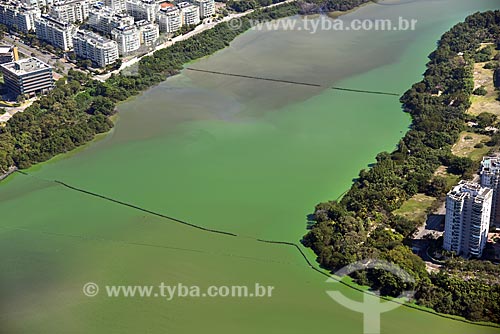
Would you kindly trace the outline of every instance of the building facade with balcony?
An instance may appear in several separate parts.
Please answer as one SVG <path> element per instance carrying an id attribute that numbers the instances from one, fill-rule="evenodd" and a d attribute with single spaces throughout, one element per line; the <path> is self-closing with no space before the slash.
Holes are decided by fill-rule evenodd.
<path id="1" fill-rule="evenodd" d="M 9 28 L 19 30 L 20 32 L 27 33 L 35 30 L 35 19 L 41 16 L 41 10 L 37 7 L 33 6 L 19 5 L 19 3 L 11 1 L 0 2 L 0 23 L 5 25 Z"/>
<path id="2" fill-rule="evenodd" d="M 50 6 L 49 12 L 51 16 L 59 20 L 72 23 L 78 22 L 83 23 L 88 17 L 91 6 L 94 1 L 88 0 L 69 0 L 55 3 L 54 5 Z"/>
<path id="3" fill-rule="evenodd" d="M 182 2 L 177 5 L 181 11 L 182 25 L 197 25 L 201 22 L 200 18 L 200 14 L 199 7 L 188 2 Z"/>
<path id="4" fill-rule="evenodd" d="M 481 257 L 484 248 L 486 244 L 490 220 L 493 193 L 492 189 L 484 187 L 476 183 L 468 181 L 462 181 L 447 194 L 446 203 L 446 213 L 444 239 L 443 249 L 453 252 L 464 257 Z"/>
<path id="5" fill-rule="evenodd" d="M 152 46 L 156 45 L 157 42 L 159 37 L 159 27 L 157 24 L 149 22 L 145 20 L 140 20 L 142 21 L 137 21 L 135 24 L 138 30 L 139 30 L 140 40 L 140 44 L 143 45 Z"/>
<path id="6" fill-rule="evenodd" d="M 65 51 L 71 50 L 73 47 L 73 36 L 77 28 L 70 23 L 53 18 L 48 15 L 43 15 L 35 20 L 35 31 L 38 39 L 45 41 L 55 47 Z"/>
<path id="7" fill-rule="evenodd" d="M 157 17 L 157 21 L 161 32 L 169 33 L 173 33 L 177 31 L 181 28 L 182 24 L 182 20 L 181 13 L 180 9 L 173 7 L 169 7 L 162 9 L 158 12 Z"/>
<path id="8" fill-rule="evenodd" d="M 102 33 L 111 34 L 111 31 L 115 28 L 120 28 L 128 26 L 133 25 L 135 21 L 134 18 L 125 13 L 116 11 L 110 8 L 104 6 L 96 5 L 92 6 L 89 12 L 88 25 L 92 28 Z"/>
<path id="9" fill-rule="evenodd" d="M 104 67 L 114 63 L 118 58 L 118 46 L 116 42 L 99 35 L 93 32 L 84 30 L 79 30 L 73 37 L 74 50 L 76 55 L 81 58 L 90 60 L 99 67 Z"/>
<path id="10" fill-rule="evenodd" d="M 135 20 L 144 20 L 155 23 L 156 19 L 157 13 L 159 11 L 160 5 L 154 0 L 127 0 L 126 5 L 126 10 L 129 15 L 135 18 Z"/>
<path id="11" fill-rule="evenodd" d="M 112 38 L 117 42 L 118 46 L 119 55 L 122 56 L 127 55 L 139 49 L 140 47 L 140 33 L 135 25 L 130 25 L 132 26 L 120 27 L 114 28 L 111 33 Z"/>
<path id="12" fill-rule="evenodd" d="M 125 11 L 126 9 L 126 0 L 104 0 L 104 4 L 105 6 L 110 8 L 115 11 L 120 12 Z"/>
<path id="13" fill-rule="evenodd" d="M 490 225 L 500 229 L 500 157 L 484 157 L 481 164 L 480 178 L 480 182 L 481 186 L 491 188 L 493 191 L 493 195 L 491 215 Z"/>
<path id="14" fill-rule="evenodd" d="M 213 0 L 194 0 L 193 2 L 199 7 L 200 17 L 202 18 L 206 18 L 211 16 L 215 14 L 215 1 Z"/>

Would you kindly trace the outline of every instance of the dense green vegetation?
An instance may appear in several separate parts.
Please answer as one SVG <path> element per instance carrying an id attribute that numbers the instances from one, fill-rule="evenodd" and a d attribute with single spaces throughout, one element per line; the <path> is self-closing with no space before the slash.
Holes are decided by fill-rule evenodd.
<path id="1" fill-rule="evenodd" d="M 485 60 L 484 54 L 491 54 L 489 47 L 478 51 L 481 42 L 496 42 L 500 36 L 500 11 L 474 14 L 442 36 L 437 49 L 431 55 L 423 80 L 407 91 L 401 99 L 405 111 L 411 114 L 413 121 L 411 128 L 392 153 L 383 152 L 378 155 L 376 164 L 370 169 L 361 171 L 357 180 L 341 200 L 318 204 L 315 209 L 314 216 L 315 223 L 303 240 L 304 245 L 313 249 L 321 266 L 333 271 L 358 260 L 370 258 L 380 258 L 396 263 L 413 276 L 417 282 L 410 286 L 391 274 L 383 272 L 358 273 L 355 278 L 361 283 L 370 285 L 389 295 L 396 295 L 408 288 L 417 289 L 416 303 L 444 313 L 459 315 L 472 320 L 482 320 L 500 323 L 500 282 L 487 274 L 481 264 L 476 263 L 476 274 L 465 280 L 455 262 L 446 264 L 440 273 L 428 274 L 421 258 L 413 254 L 408 244 L 417 226 L 411 221 L 391 213 L 417 192 L 440 194 L 444 191 L 444 182 L 433 176 L 434 171 L 441 165 L 447 166 L 449 172 L 467 177 L 477 168 L 470 159 L 453 156 L 450 149 L 465 126 L 466 115 L 473 90 L 473 65 L 475 59 Z M 483 264 L 489 268 L 490 264 Z"/>
<path id="2" fill-rule="evenodd" d="M 230 0 L 226 2 L 227 9 L 228 8 L 234 10 L 232 11 L 240 12 L 244 12 L 249 10 L 267 6 L 283 2 L 284 0 Z"/>
<path id="3" fill-rule="evenodd" d="M 364 4 L 373 1 L 371 0 L 329 0 L 323 1 L 313 0 L 312 3 L 317 4 L 321 11 L 347 11 Z"/>
<path id="4" fill-rule="evenodd" d="M 189 39 L 179 42 L 168 48 L 157 51 L 153 55 L 140 60 L 138 73 L 134 75 L 114 75 L 105 82 L 92 80 L 81 72 L 71 71 L 66 79 L 58 81 L 55 89 L 21 113 L 14 115 L 0 131 L 0 172 L 4 172 L 11 166 L 26 168 L 33 164 L 47 160 L 56 155 L 73 149 L 93 139 L 96 134 L 108 131 L 112 127 L 112 123 L 107 117 L 114 113 L 116 103 L 121 101 L 165 80 L 169 76 L 177 74 L 185 63 L 206 56 L 226 47 L 237 36 L 251 27 L 250 20 L 267 20 L 294 15 L 299 11 L 295 4 L 285 4 L 271 8 L 259 10 L 243 18 L 240 29 L 231 29 L 226 23 L 222 23 Z"/>
<path id="5" fill-rule="evenodd" d="M 301 13 L 307 13 L 320 12 L 322 13 L 332 11 L 347 11 L 357 7 L 363 4 L 372 1 L 370 0 L 326 0 L 328 1 L 320 0 L 309 0 L 307 1 L 299 1 L 299 6 L 301 9 Z M 227 8 L 237 12 L 244 12 L 248 10 L 283 2 L 284 0 L 229 0 L 226 2 Z"/>
<path id="6" fill-rule="evenodd" d="M 7 122 L 6 126 L 0 129 L 0 166 L 3 171 L 10 166 L 14 165 L 20 168 L 27 168 L 33 163 L 44 161 L 59 153 L 68 151 L 93 139 L 95 134 L 108 131 L 112 126 L 112 122 L 106 117 L 112 113 L 114 108 L 107 110 L 93 108 L 101 102 L 95 93 L 94 84 L 84 73 L 71 71 L 66 79 L 58 81 L 55 89 L 35 103 L 23 113 L 18 113 Z"/>
<path id="7" fill-rule="evenodd" d="M 481 87 L 479 87 L 473 91 L 473 93 L 474 95 L 483 96 L 487 95 L 488 92 L 487 91 L 482 85 Z"/>

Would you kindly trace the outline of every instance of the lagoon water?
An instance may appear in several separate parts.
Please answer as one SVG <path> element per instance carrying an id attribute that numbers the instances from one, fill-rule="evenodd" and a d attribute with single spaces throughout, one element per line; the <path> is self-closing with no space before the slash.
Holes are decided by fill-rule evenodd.
<path id="1" fill-rule="evenodd" d="M 110 134 L 86 147 L 31 169 L 31 177 L 16 175 L 0 185 L 0 333 L 192 333 L 199 330 L 210 333 L 302 333 L 313 328 L 315 332 L 362 333 L 362 315 L 343 308 L 327 296 L 326 290 L 339 290 L 351 298 L 361 300 L 363 294 L 325 281 L 324 277 L 311 270 L 297 251 L 290 247 L 259 243 L 256 238 L 296 242 L 306 233 L 307 217 L 318 202 L 339 197 L 349 186 L 361 168 L 366 168 L 380 151 L 393 149 L 411 122 L 395 96 L 333 91 L 330 86 L 402 93 L 421 77 L 427 58 L 441 34 L 475 11 L 500 8 L 497 0 L 424 0 L 402 3 L 395 1 L 369 4 L 341 19 L 418 19 L 416 31 L 321 31 L 251 30 L 240 36 L 226 49 L 185 67 L 320 84 L 320 88 L 186 71 L 120 106 L 118 125 Z M 105 298 L 105 285 L 156 285 L 161 283 L 191 285 L 274 285 L 272 298 L 178 298 L 168 301 L 163 298 Z M 382 316 L 382 333 L 429 333 L 494 333 L 498 330 L 469 325 L 403 307 Z M 235 233 L 238 237 L 212 234 L 56 185 L 53 179 L 199 225 Z M 82 287 L 87 281 L 100 284 L 100 295 L 92 298 L 83 296 Z M 286 18 L 299 24 L 305 17 Z M 315 256 L 304 249 L 312 261 Z"/>

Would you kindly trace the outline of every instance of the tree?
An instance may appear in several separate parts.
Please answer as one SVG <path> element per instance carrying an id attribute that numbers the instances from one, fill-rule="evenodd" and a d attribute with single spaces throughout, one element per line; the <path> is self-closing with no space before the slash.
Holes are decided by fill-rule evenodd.
<path id="1" fill-rule="evenodd" d="M 98 96 L 94 98 L 94 99 L 89 110 L 90 114 L 96 115 L 101 114 L 107 116 L 111 115 L 115 113 L 115 104 L 108 98 L 102 96 Z"/>
<path id="2" fill-rule="evenodd" d="M 491 126 L 496 122 L 497 116 L 491 113 L 486 112 L 482 112 L 484 113 L 479 114 L 476 119 L 479 127 L 484 128 Z"/>
<path id="3" fill-rule="evenodd" d="M 445 178 L 441 177 L 434 177 L 430 183 L 427 188 L 427 194 L 430 196 L 436 197 L 440 197 L 446 193 L 447 191 L 447 183 Z"/>
<path id="4" fill-rule="evenodd" d="M 483 96 L 487 95 L 488 92 L 487 91 L 485 88 L 486 87 L 480 86 L 482 87 L 479 87 L 473 91 L 473 94 L 479 96 Z"/>

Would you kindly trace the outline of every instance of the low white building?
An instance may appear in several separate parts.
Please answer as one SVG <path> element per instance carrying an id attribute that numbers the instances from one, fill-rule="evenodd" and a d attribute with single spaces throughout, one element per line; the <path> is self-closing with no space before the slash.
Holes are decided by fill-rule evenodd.
<path id="1" fill-rule="evenodd" d="M 127 55 L 139 49 L 140 47 L 140 35 L 139 31 L 135 25 L 130 25 L 132 26 L 120 27 L 114 28 L 111 33 L 112 38 L 117 42 L 118 46 L 119 55 L 122 56 Z"/>
<path id="2" fill-rule="evenodd" d="M 108 39 L 90 31 L 80 30 L 73 36 L 74 51 L 77 56 L 83 59 L 88 59 L 90 60 L 99 67 L 104 67 L 113 63 L 118 59 L 118 46 L 116 42 Z"/>
<path id="3" fill-rule="evenodd" d="M 176 7 L 169 7 L 162 9 L 158 12 L 157 16 L 157 20 L 160 30 L 160 31 L 168 33 L 173 33 L 177 31 L 181 28 L 182 24 L 182 18 L 180 9 Z"/>
<path id="4" fill-rule="evenodd" d="M 14 95 L 31 95 L 41 93 L 45 93 L 52 89 L 54 85 L 54 81 L 51 67 L 45 63 L 36 58 L 26 58 L 20 60 L 0 65 L 1 70 L 3 74 L 5 85 Z"/>

